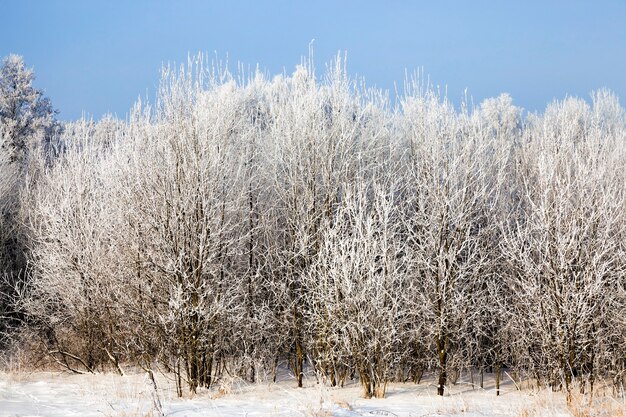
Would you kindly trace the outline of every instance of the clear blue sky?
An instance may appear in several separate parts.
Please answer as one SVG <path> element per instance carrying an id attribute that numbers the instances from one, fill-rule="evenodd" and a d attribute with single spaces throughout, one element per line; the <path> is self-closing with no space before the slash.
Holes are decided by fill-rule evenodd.
<path id="1" fill-rule="evenodd" d="M 0 0 L 0 56 L 15 53 L 25 56 L 26 64 L 35 68 L 38 87 L 44 88 L 63 119 L 76 119 L 84 111 L 96 118 L 109 111 L 123 118 L 138 96 L 154 96 L 162 63 L 185 60 L 189 52 L 217 52 L 222 58 L 228 54 L 232 66 L 238 61 L 253 67 L 258 64 L 270 73 L 291 72 L 308 50 L 308 43 L 314 38 L 316 62 L 320 68 L 340 50 L 348 52 L 348 69 L 351 75 L 363 76 L 368 84 L 392 89 L 395 81 L 402 85 L 406 69 L 411 72 L 422 67 L 436 84 L 448 85 L 448 96 L 457 102 L 466 87 L 476 102 L 505 91 L 512 95 L 515 103 L 531 111 L 542 110 L 547 102 L 570 94 L 588 99 L 591 89 L 610 87 L 626 102 L 626 0 L 599 0 L 457 1 L 433 0 L 423 1 L 313 0 L 305 1 L 150 1 L 76 0 L 56 1 Z"/>

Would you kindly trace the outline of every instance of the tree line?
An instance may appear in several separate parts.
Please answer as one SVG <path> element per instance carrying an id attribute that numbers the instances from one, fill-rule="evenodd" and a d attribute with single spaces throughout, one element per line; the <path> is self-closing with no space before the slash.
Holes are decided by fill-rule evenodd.
<path id="1" fill-rule="evenodd" d="M 33 74 L 18 56 L 9 56 L 0 70 L 0 210 L 2 289 L 0 332 L 5 352 L 20 348 L 76 372 L 123 371 L 130 366 L 164 370 L 175 376 L 178 392 L 208 387 L 228 373 L 251 381 L 276 378 L 277 369 L 288 365 L 299 387 L 309 370 L 321 382 L 337 387 L 358 378 L 366 397 L 383 397 L 389 381 L 421 381 L 423 374 L 435 374 L 439 395 L 465 371 L 482 380 L 483 372 L 495 373 L 497 391 L 505 369 L 516 377 L 570 392 L 574 385 L 593 392 L 595 381 L 609 381 L 622 390 L 626 377 L 626 117 L 617 97 L 605 89 L 593 93 L 590 102 L 571 97 L 549 103 L 543 114 L 526 114 L 505 94 L 474 106 L 464 101 L 459 107 L 418 79 L 410 80 L 394 104 L 386 93 L 349 78 L 340 56 L 319 77 L 310 61 L 303 61 L 293 74 L 269 78 L 260 72 L 235 75 L 198 57 L 179 67 L 164 67 L 156 100 L 150 103 L 138 101 L 125 120 L 110 116 L 59 123 L 48 99 L 32 85 Z"/>

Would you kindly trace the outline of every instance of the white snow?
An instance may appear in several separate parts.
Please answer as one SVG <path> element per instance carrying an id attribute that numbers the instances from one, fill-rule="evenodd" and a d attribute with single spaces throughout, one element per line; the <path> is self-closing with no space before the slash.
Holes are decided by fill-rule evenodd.
<path id="1" fill-rule="evenodd" d="M 546 391 L 516 391 L 513 384 L 504 384 L 501 396 L 497 397 L 491 385 L 484 390 L 462 383 L 452 386 L 444 398 L 435 395 L 433 382 L 390 384 L 385 399 L 363 399 L 357 382 L 353 382 L 344 388 L 331 388 L 316 384 L 314 379 L 309 379 L 304 389 L 295 389 L 293 380 L 286 378 L 280 382 L 251 384 L 240 381 L 200 392 L 192 398 L 176 398 L 174 383 L 161 375 L 157 378 L 160 399 L 166 416 L 250 416 L 340 416 L 345 417 L 368 416 L 396 416 L 419 417 L 454 416 L 518 416 L 522 415 L 569 416 L 563 394 Z M 62 373 L 38 372 L 31 374 L 0 374 L 0 416 L 127 416 L 156 415 L 153 399 L 153 390 L 144 374 L 136 374 L 123 377 L 111 374 L 87 375 L 70 375 Z"/>

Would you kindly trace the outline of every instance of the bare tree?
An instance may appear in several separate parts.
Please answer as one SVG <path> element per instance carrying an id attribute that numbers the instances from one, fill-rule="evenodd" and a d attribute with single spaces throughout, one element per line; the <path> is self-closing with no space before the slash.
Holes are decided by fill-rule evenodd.
<path id="1" fill-rule="evenodd" d="M 53 164 L 46 146 L 29 146 L 45 136 L 44 120 L 0 123 L 0 225 L 4 236 L 23 242 L 31 273 L 8 281 L 0 316 L 10 316 L 17 307 L 29 333 L 51 360 L 76 373 L 113 369 L 122 374 L 127 365 L 168 372 L 176 381 L 178 395 L 210 386 L 226 373 L 256 382 L 265 372 L 275 379 L 280 364 L 290 365 L 297 385 L 302 387 L 306 370 L 333 387 L 357 375 L 367 397 L 383 397 L 389 381 L 420 380 L 425 370 L 435 372 L 440 396 L 464 369 L 495 372 L 497 394 L 502 369 L 511 368 L 521 374 L 569 391 L 575 381 L 591 390 L 597 378 L 612 378 L 618 388 L 626 376 L 625 346 L 626 260 L 625 116 L 616 96 L 605 90 L 593 94 L 591 105 L 573 98 L 551 104 L 544 114 L 524 117 L 508 95 L 486 100 L 476 109 L 462 103 L 459 110 L 433 90 L 414 83 L 395 109 L 390 108 L 386 95 L 349 79 L 340 56 L 319 79 L 311 61 L 303 62 L 291 76 L 282 75 L 270 80 L 260 73 L 234 75 L 197 57 L 181 68 L 164 67 L 161 87 L 154 104 L 138 102 L 125 122 L 108 116 L 99 121 L 83 120 L 65 124 Z M 50 116 L 45 99 L 37 112 L 22 102 L 20 117 Z M 14 57 L 11 66 L 20 69 L 22 84 L 29 85 L 33 75 Z M 33 89 L 26 95 L 34 109 L 43 96 Z M 7 262 L 9 245 L 3 245 L 2 269 L 16 271 Z"/>
<path id="2" fill-rule="evenodd" d="M 572 98 L 550 105 L 544 116 L 534 121 L 526 131 L 519 162 L 520 200 L 520 215 L 505 232 L 503 247 L 505 258 L 511 262 L 514 272 L 508 277 L 509 287 L 515 296 L 510 319 L 518 325 L 516 353 L 527 360 L 537 376 L 557 388 L 563 384 L 569 393 L 573 378 L 580 377 L 590 382 L 592 390 L 597 373 L 598 341 L 605 327 L 612 327 L 610 307 L 623 279 L 623 243 L 620 239 L 624 232 L 624 181 L 621 171 L 613 168 L 623 163 L 623 134 L 611 135 L 601 121 L 594 118 L 588 104 Z"/>
<path id="3" fill-rule="evenodd" d="M 419 335 L 426 343 L 439 374 L 438 394 L 443 395 L 451 361 L 457 361 L 457 367 L 463 362 L 460 349 L 464 326 L 477 320 L 478 309 L 474 305 L 475 294 L 479 291 L 482 274 L 486 273 L 490 260 L 483 241 L 494 226 L 490 216 L 502 177 L 499 167 L 503 161 L 494 150 L 490 137 L 481 133 L 481 125 L 472 121 L 467 111 L 457 114 L 446 100 L 440 101 L 434 92 L 429 91 L 403 99 L 404 117 L 402 131 L 409 149 L 407 164 L 407 182 L 411 186 L 406 203 L 405 221 L 411 248 L 414 306 L 418 320 L 424 321 L 416 327 L 425 334 Z"/>
<path id="4" fill-rule="evenodd" d="M 308 308 L 306 316 L 311 336 L 321 348 L 318 359 L 325 374 L 345 380 L 347 368 L 354 367 L 358 372 L 365 397 L 384 397 L 387 383 L 393 378 L 393 369 L 403 356 L 403 320 L 408 320 L 404 298 L 407 288 L 406 243 L 401 237 L 402 226 L 396 199 L 399 187 L 397 183 L 380 183 L 358 179 L 354 185 L 348 185 L 342 189 L 341 203 L 332 221 L 327 224 L 324 231 L 322 247 L 306 281 Z"/>
<path id="5" fill-rule="evenodd" d="M 333 217 L 338 201 L 340 187 L 354 176 L 361 162 L 358 157 L 369 158 L 361 149 L 377 145 L 386 126 L 377 123 L 378 103 L 374 100 L 370 109 L 361 108 L 360 101 L 364 98 L 346 76 L 342 61 L 338 59 L 324 84 L 318 84 L 313 69 L 309 64 L 299 67 L 289 80 L 278 79 L 273 82 L 277 98 L 270 107 L 272 122 L 269 133 L 273 140 L 266 154 L 273 184 L 271 197 L 275 202 L 274 211 L 276 218 L 274 236 L 274 270 L 277 274 L 274 292 L 278 319 L 289 332 L 289 357 L 298 385 L 302 387 L 305 353 L 305 326 L 303 314 L 306 291 L 302 283 L 303 277 L 312 265 L 322 244 L 322 224 Z"/>

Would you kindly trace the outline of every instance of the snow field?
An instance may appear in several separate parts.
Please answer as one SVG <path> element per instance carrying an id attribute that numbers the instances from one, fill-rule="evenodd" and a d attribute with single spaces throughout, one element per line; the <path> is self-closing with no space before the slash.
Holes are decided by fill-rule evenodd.
<path id="1" fill-rule="evenodd" d="M 434 381 L 425 381 L 418 385 L 395 383 L 389 385 L 386 399 L 364 399 L 359 384 L 351 381 L 345 388 L 330 388 L 316 383 L 314 378 L 308 378 L 303 389 L 296 389 L 293 380 L 284 378 L 277 383 L 262 383 L 254 384 L 238 381 L 200 392 L 192 398 L 177 398 L 174 383 L 162 374 L 157 377 L 159 396 L 165 416 L 250 416 L 310 416 L 314 417 L 339 416 L 343 417 L 380 416 L 432 417 L 441 416 L 521 416 L 526 417 L 537 416 L 556 417 L 573 415 L 567 408 L 564 394 L 532 390 L 517 391 L 511 382 L 504 383 L 501 396 L 496 398 L 491 380 L 481 389 L 463 381 L 452 386 L 444 398 L 436 395 Z M 153 390 L 145 374 L 135 374 L 122 377 L 114 374 L 80 375 L 46 372 L 37 372 L 30 374 L 0 374 L 0 416 L 60 416 L 135 416 L 158 415 L 153 398 Z"/>

